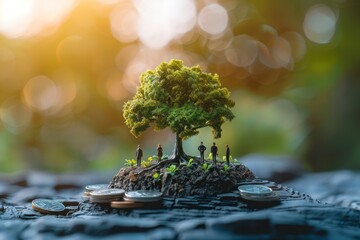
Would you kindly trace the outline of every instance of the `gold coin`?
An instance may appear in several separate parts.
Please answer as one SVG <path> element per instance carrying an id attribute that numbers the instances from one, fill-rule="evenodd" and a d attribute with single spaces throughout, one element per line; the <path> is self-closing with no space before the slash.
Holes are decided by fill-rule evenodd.
<path id="1" fill-rule="evenodd" d="M 123 201 L 113 201 L 111 202 L 111 206 L 112 208 L 123 209 L 130 209 L 139 208 L 144 206 L 144 204 L 139 202 Z"/>

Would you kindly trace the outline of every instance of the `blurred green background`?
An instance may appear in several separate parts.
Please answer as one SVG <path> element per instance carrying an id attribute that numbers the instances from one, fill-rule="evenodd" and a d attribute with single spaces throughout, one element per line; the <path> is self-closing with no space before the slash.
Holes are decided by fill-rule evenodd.
<path id="1" fill-rule="evenodd" d="M 133 158 L 137 143 L 142 144 L 146 157 L 155 154 L 157 144 L 162 143 L 166 154 L 171 154 L 175 136 L 168 130 L 157 132 L 150 129 L 140 138 L 134 138 L 124 124 L 122 113 L 122 104 L 133 96 L 139 83 L 139 74 L 148 69 L 152 69 L 162 62 L 174 58 L 183 59 L 186 65 L 200 65 L 204 71 L 218 73 L 224 86 L 229 88 L 236 103 L 234 110 L 235 119 L 223 125 L 223 137 L 216 140 L 221 156 L 227 143 L 231 146 L 233 156 L 239 157 L 252 153 L 260 153 L 272 155 L 289 155 L 301 160 L 308 169 L 316 171 L 347 168 L 360 170 L 360 60 L 359 1 L 355 0 L 272 0 L 231 0 L 225 1 L 201 0 L 0 0 L 0 172 L 11 172 L 36 169 L 59 172 L 118 168 L 125 164 L 123 160 Z M 201 140 L 209 147 L 213 140 L 210 129 L 203 128 L 199 135 L 184 142 L 185 152 L 196 156 L 196 149 Z"/>

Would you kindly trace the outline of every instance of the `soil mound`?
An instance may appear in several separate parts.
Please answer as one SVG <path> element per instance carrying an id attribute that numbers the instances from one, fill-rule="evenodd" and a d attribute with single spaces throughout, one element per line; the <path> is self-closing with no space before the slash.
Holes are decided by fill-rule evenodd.
<path id="1" fill-rule="evenodd" d="M 197 195 L 210 196 L 235 190 L 238 182 L 246 179 L 250 180 L 255 178 L 254 174 L 246 167 L 242 164 L 230 165 L 228 169 L 224 163 L 218 163 L 215 167 L 211 165 L 207 168 L 197 162 L 191 165 L 177 165 L 170 163 L 159 164 L 157 167 L 142 168 L 130 167 L 121 168 L 116 176 L 114 176 L 110 183 L 110 187 L 121 188 L 127 190 L 157 190 L 162 192 L 166 196 L 188 196 Z"/>

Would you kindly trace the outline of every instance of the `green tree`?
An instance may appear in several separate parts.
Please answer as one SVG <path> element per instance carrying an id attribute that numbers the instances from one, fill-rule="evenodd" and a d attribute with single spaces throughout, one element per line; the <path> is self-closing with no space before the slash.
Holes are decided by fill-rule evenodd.
<path id="1" fill-rule="evenodd" d="M 155 130 L 160 130 L 169 127 L 176 135 L 176 140 L 174 152 L 170 159 L 179 162 L 187 161 L 190 157 L 185 154 L 183 148 L 182 141 L 194 135 L 198 134 L 198 129 L 205 127 L 211 127 L 214 138 L 220 138 L 222 133 L 221 125 L 227 120 L 231 120 L 235 117 L 230 109 L 235 105 L 234 101 L 230 99 L 230 92 L 227 88 L 221 87 L 218 74 L 204 73 L 198 66 L 192 67 L 186 67 L 181 60 L 172 60 L 169 62 L 163 62 L 154 70 L 149 70 L 142 74 L 140 78 L 140 85 L 133 99 L 125 103 L 123 109 L 123 114 L 126 124 L 130 129 L 132 134 L 137 137 L 153 124 Z"/>

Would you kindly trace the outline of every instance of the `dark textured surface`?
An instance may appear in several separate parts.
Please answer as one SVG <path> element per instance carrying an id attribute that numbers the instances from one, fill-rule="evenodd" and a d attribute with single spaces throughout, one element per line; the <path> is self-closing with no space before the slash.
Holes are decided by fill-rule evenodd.
<path id="1" fill-rule="evenodd" d="M 291 239 L 295 237 L 303 239 L 360 239 L 360 212 L 353 202 L 349 205 L 342 202 L 321 202 L 290 188 L 279 185 L 272 182 L 266 182 L 268 186 L 273 187 L 279 194 L 282 202 L 266 206 L 251 204 L 241 199 L 237 191 L 221 194 L 211 197 L 198 197 L 164 198 L 163 205 L 133 210 L 120 210 L 112 209 L 104 205 L 91 204 L 81 200 L 84 185 L 94 183 L 101 183 L 109 181 L 110 173 L 101 175 L 95 174 L 56 176 L 42 173 L 31 173 L 21 177 L 7 178 L 3 177 L 0 182 L 0 239 L 56 239 L 60 238 L 77 239 L 197 239 Z M 72 206 L 67 215 L 61 216 L 44 215 L 31 210 L 31 200 L 38 197 L 72 201 L 76 200 L 81 202 L 78 208 Z M 335 172 L 322 175 L 313 175 L 292 181 L 292 185 L 301 184 L 301 180 L 308 185 L 308 189 L 315 188 L 334 194 L 337 186 L 333 184 L 325 185 L 326 180 L 340 178 L 343 182 L 339 186 L 343 189 L 346 181 L 352 179 L 359 179 L 359 174 L 348 172 Z M 353 194 L 352 198 L 360 200 L 358 195 Z M 315 184 L 313 177 L 320 185 Z M 325 200 L 330 198 L 321 198 Z"/>

